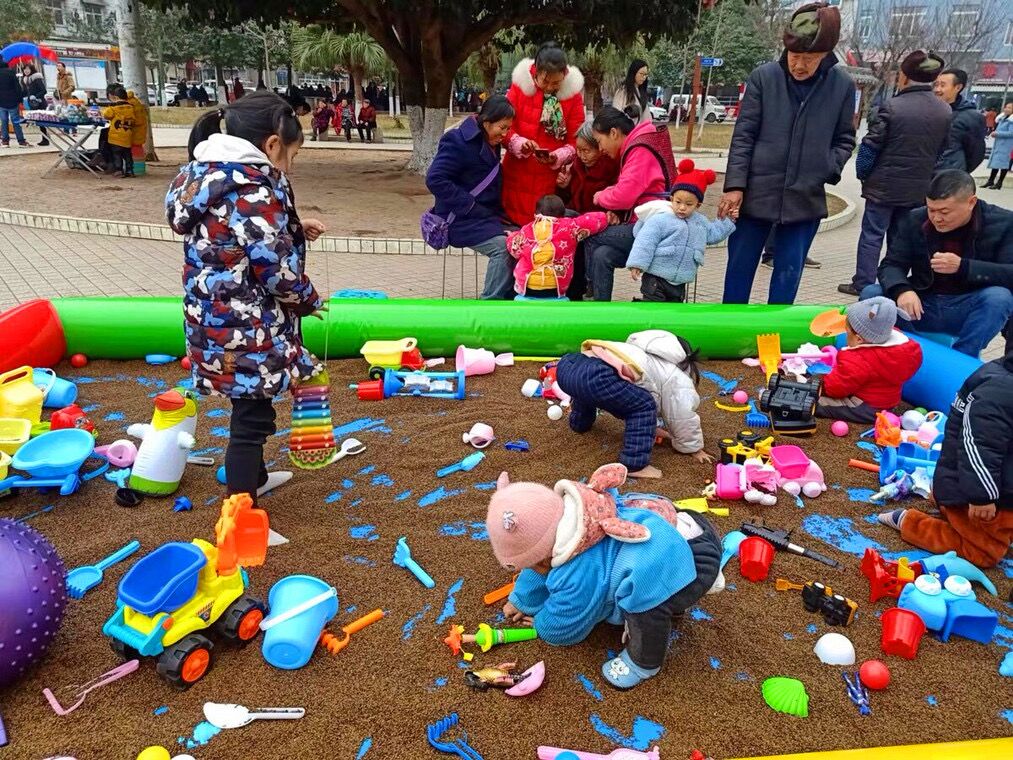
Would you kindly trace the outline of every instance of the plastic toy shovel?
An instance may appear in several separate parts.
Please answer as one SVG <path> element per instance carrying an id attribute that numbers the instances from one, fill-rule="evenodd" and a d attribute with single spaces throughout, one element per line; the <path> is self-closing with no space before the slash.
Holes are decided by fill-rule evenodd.
<path id="1" fill-rule="evenodd" d="M 84 566 L 71 570 L 66 577 L 66 585 L 68 594 L 71 598 L 80 599 L 87 591 L 101 583 L 104 569 L 130 556 L 140 548 L 140 541 L 134 540 L 94 565 Z"/>
<path id="2" fill-rule="evenodd" d="M 476 451 L 466 456 L 458 462 L 442 468 L 436 471 L 436 476 L 441 478 L 457 472 L 468 472 L 475 468 L 485 457 L 484 451 Z"/>
<path id="3" fill-rule="evenodd" d="M 259 708 L 253 711 L 243 705 L 207 702 L 203 706 L 204 715 L 208 722 L 220 729 L 231 729 L 245 726 L 255 720 L 262 719 L 268 720 L 281 719 L 301 719 L 305 714 L 305 708 Z"/>
<path id="4" fill-rule="evenodd" d="M 350 455 L 354 456 L 363 453 L 366 449 L 366 445 L 360 441 L 354 438 L 348 438 L 342 442 L 340 448 L 334 455 L 331 461 L 332 463 Z"/>

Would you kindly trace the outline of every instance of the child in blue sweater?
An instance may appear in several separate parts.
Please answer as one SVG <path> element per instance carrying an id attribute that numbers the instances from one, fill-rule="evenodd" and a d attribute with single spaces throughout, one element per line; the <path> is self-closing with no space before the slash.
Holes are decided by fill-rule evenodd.
<path id="1" fill-rule="evenodd" d="M 711 170 L 695 170 L 693 160 L 685 159 L 678 164 L 679 175 L 672 189 L 671 202 L 651 201 L 634 209 L 638 219 L 634 229 L 635 241 L 626 265 L 634 281 L 641 280 L 642 300 L 660 302 L 686 302 L 686 284 L 694 280 L 698 268 L 703 265 L 705 246 L 725 240 L 735 229 L 735 223 L 729 218 L 710 221 L 697 210 L 703 200 L 706 187 L 715 181 L 715 173 Z"/>
<path id="2" fill-rule="evenodd" d="M 626 482 L 626 467 L 612 463 L 596 470 L 587 484 L 562 479 L 551 489 L 536 483 L 510 483 L 505 472 L 501 475 L 487 513 L 487 529 L 496 559 L 509 571 L 521 570 L 503 612 L 511 622 L 535 625 L 540 639 L 558 647 L 579 644 L 601 621 L 625 626 L 625 649 L 601 668 L 605 679 L 618 689 L 629 689 L 660 672 L 670 641 L 673 622 L 707 593 L 724 589 L 719 566 L 722 548 L 714 528 L 699 514 L 679 511 L 664 497 L 629 494 L 618 506 L 612 490 Z"/>

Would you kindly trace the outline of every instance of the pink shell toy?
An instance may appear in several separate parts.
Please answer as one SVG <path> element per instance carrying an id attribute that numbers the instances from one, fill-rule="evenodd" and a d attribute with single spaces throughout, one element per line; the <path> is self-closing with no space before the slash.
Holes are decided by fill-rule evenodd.
<path id="1" fill-rule="evenodd" d="M 508 689 L 504 692 L 507 696 L 516 697 L 522 697 L 530 695 L 542 686 L 545 676 L 545 668 L 544 661 L 539 661 L 534 665 L 527 669 L 522 675 L 523 679 L 516 685 Z"/>

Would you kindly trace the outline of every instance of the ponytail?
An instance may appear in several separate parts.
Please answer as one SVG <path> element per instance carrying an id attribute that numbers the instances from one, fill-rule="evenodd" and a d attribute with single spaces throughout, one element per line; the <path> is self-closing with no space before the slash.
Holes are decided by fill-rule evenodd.
<path id="1" fill-rule="evenodd" d="M 592 125 L 593 131 L 602 134 L 607 134 L 614 128 L 625 135 L 630 134 L 636 125 L 634 121 L 625 113 L 612 106 L 605 106 L 596 113 Z"/>
<path id="2" fill-rule="evenodd" d="M 684 338 L 680 336 L 676 336 L 686 355 L 685 359 L 677 365 L 679 369 L 686 373 L 693 382 L 694 386 L 698 386 L 700 381 L 700 374 L 698 366 L 699 355 L 699 351 L 692 348 L 691 344 Z"/>
<path id="3" fill-rule="evenodd" d="M 286 146 L 303 142 L 302 126 L 298 119 L 292 106 L 285 99 L 273 92 L 263 90 L 250 93 L 232 103 L 206 113 L 199 117 L 192 128 L 188 143 L 189 160 L 193 161 L 195 148 L 212 135 L 224 133 L 248 141 L 259 149 L 263 149 L 264 144 L 270 136 L 277 135 Z"/>

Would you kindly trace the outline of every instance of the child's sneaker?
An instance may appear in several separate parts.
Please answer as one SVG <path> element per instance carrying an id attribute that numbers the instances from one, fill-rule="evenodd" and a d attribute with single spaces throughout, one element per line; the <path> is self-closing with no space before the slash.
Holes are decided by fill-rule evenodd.
<path id="1" fill-rule="evenodd" d="M 897 509 L 888 512 L 880 513 L 877 517 L 878 522 L 884 525 L 899 531 L 901 530 L 901 525 L 906 509 Z"/>
<path id="2" fill-rule="evenodd" d="M 606 662 L 602 668 L 602 673 L 607 682 L 619 690 L 628 690 L 659 673 L 661 668 L 647 669 L 636 665 L 629 656 L 628 652 L 625 648 L 618 656 Z"/>

